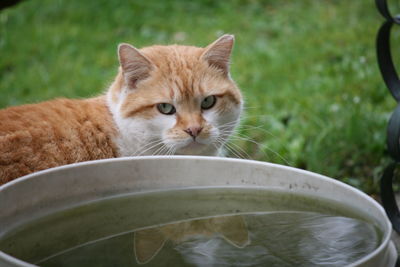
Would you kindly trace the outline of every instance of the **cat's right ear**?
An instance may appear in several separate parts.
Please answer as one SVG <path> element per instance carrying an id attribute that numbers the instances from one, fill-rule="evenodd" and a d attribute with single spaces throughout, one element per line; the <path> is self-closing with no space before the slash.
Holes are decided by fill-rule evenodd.
<path id="1" fill-rule="evenodd" d="M 129 88 L 136 88 L 136 84 L 141 80 L 145 79 L 149 76 L 152 69 L 152 64 L 149 59 L 146 58 L 139 50 L 132 46 L 128 44 L 123 43 L 118 45 L 118 54 L 120 65 L 121 66 L 125 81 Z"/>
<path id="2" fill-rule="evenodd" d="M 230 58 L 234 42 L 234 35 L 227 34 L 222 36 L 214 42 L 205 48 L 205 52 L 202 54 L 201 58 L 208 62 L 208 64 L 220 70 L 227 75 L 229 74 L 229 70 Z"/>
<path id="3" fill-rule="evenodd" d="M 166 241 L 166 237 L 160 232 L 159 228 L 152 228 L 150 229 L 146 229 L 140 230 L 134 233 L 134 251 L 136 260 L 139 264 L 143 264 L 147 263 L 153 259 L 163 247 Z"/>

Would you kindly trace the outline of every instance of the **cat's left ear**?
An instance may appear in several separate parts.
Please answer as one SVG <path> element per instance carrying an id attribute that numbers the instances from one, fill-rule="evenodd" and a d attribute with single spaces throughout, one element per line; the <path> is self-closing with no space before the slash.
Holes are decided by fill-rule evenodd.
<path id="1" fill-rule="evenodd" d="M 209 65 L 213 66 L 221 70 L 224 74 L 228 75 L 229 73 L 230 57 L 234 42 L 234 35 L 227 34 L 222 36 L 214 42 L 206 47 L 204 52 L 201 57 L 203 60 L 207 61 Z"/>
<path id="2" fill-rule="evenodd" d="M 136 48 L 128 44 L 122 44 L 118 45 L 118 54 L 120 63 L 125 80 L 125 81 L 129 88 L 135 88 L 138 82 L 149 77 L 151 71 L 153 67 L 152 63 Z"/>

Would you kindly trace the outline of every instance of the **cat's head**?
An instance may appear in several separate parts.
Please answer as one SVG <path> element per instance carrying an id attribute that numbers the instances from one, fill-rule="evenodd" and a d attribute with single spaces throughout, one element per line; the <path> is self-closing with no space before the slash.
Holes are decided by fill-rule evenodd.
<path id="1" fill-rule="evenodd" d="M 108 103 L 112 112 L 120 133 L 118 144 L 122 156 L 137 155 L 167 154 L 202 155 L 216 155 L 238 123 L 242 108 L 243 102 L 241 94 L 237 86 L 230 76 L 229 69 L 230 57 L 234 41 L 233 35 L 224 35 L 208 46 L 204 48 L 174 45 L 170 46 L 151 46 L 139 50 L 128 44 L 119 45 L 118 52 L 120 64 L 120 71 L 108 94 Z"/>

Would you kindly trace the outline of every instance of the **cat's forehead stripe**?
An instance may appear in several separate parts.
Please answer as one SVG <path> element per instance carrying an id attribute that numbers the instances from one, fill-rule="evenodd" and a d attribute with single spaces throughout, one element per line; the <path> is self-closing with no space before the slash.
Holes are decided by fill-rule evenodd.
<path id="1" fill-rule="evenodd" d="M 171 99 L 175 100 L 175 93 L 173 88 L 169 88 L 168 91 L 169 89 L 169 95 Z"/>
<path id="2" fill-rule="evenodd" d="M 154 106 L 154 104 L 144 104 L 142 105 L 134 107 L 136 108 L 130 109 L 125 109 L 125 113 L 124 111 L 122 115 L 126 118 L 135 116 L 141 113 L 147 112 L 144 117 L 153 117 L 149 115 L 153 115 L 148 112 L 151 108 L 152 110 Z M 144 115 L 143 113 L 142 115 Z"/>

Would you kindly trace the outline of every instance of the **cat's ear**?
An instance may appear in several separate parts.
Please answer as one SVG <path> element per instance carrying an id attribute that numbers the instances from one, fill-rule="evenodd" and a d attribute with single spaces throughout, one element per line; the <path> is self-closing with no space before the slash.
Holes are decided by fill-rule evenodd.
<path id="1" fill-rule="evenodd" d="M 150 71 L 152 70 L 153 66 L 150 60 L 143 55 L 139 50 L 132 46 L 128 44 L 123 43 L 118 46 L 118 52 L 119 60 L 125 80 L 125 81 L 129 88 L 135 88 L 138 81 L 145 79 L 150 75 Z"/>
<path id="2" fill-rule="evenodd" d="M 213 66 L 221 70 L 225 75 L 229 74 L 230 57 L 234 42 L 234 35 L 229 35 L 227 34 L 222 36 L 214 42 L 206 47 L 204 52 L 201 57 L 203 60 L 207 61 L 209 65 Z"/>
<path id="3" fill-rule="evenodd" d="M 158 228 L 148 229 L 140 230 L 134 233 L 134 250 L 136 259 L 139 264 L 144 264 L 148 262 L 156 256 L 158 252 L 163 248 L 166 239 L 161 232 L 160 232 Z"/>
<path id="4" fill-rule="evenodd" d="M 227 241 L 233 245 L 237 247 L 242 248 L 250 244 L 250 239 L 249 234 L 245 220 L 242 216 L 229 216 L 225 217 L 219 217 L 213 218 L 216 229 L 223 237 Z"/>

